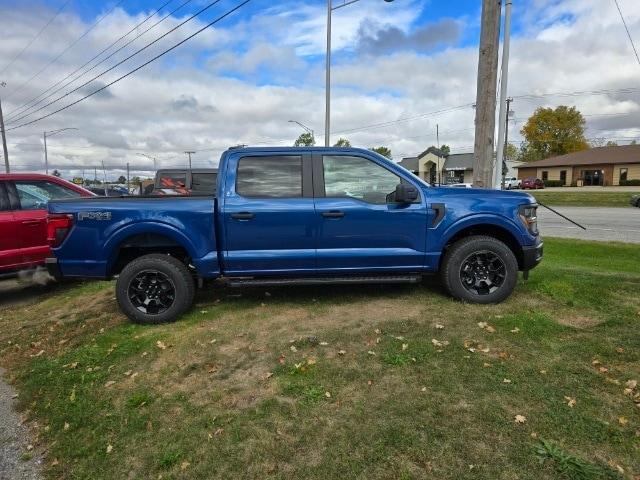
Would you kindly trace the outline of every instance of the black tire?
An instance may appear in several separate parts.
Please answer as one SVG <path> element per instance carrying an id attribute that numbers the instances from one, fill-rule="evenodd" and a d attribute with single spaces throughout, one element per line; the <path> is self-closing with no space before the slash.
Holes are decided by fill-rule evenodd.
<path id="1" fill-rule="evenodd" d="M 118 304 L 123 313 L 135 323 L 144 324 L 157 324 L 175 321 L 192 306 L 195 293 L 195 283 L 192 275 L 184 263 L 168 255 L 162 254 L 150 254 L 138 258 L 127 264 L 120 274 L 116 284 L 116 296 Z M 141 302 L 144 298 L 147 303 Z"/>
<path id="2" fill-rule="evenodd" d="M 471 303 L 486 304 L 500 303 L 511 295 L 517 283 L 518 273 L 518 265 L 516 257 L 508 246 L 496 238 L 478 235 L 461 239 L 451 246 L 447 251 L 442 262 L 441 271 L 442 282 L 450 295 L 459 300 Z"/>

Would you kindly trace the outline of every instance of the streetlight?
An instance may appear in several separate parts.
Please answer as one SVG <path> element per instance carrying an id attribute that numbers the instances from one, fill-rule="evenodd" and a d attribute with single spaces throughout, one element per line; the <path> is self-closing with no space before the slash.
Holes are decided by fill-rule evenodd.
<path id="1" fill-rule="evenodd" d="M 69 127 L 51 131 L 43 131 L 44 147 L 45 167 L 45 171 L 48 175 L 48 159 L 47 142 L 47 138 L 63 131 L 72 130 L 78 130 L 77 128 Z"/>
<path id="2" fill-rule="evenodd" d="M 315 135 L 313 129 L 310 128 L 300 122 L 299 122 L 295 120 L 288 120 L 288 123 L 294 123 L 298 125 L 302 128 L 308 133 L 311 134 L 313 142 L 314 142 L 315 145 Z"/>
<path id="3" fill-rule="evenodd" d="M 332 14 L 333 11 L 350 5 L 359 1 L 360 0 L 344 0 L 342 4 L 335 6 L 333 6 L 332 0 L 327 0 L 327 37 L 326 60 L 326 85 L 325 92 L 326 96 L 325 105 L 325 147 L 330 147 L 330 87 L 331 75 L 330 71 L 331 67 L 331 36 Z M 387 3 L 393 2 L 393 0 L 383 0 Z"/>
<path id="4" fill-rule="evenodd" d="M 154 170 L 157 170 L 157 164 L 156 157 L 143 153 L 137 153 L 137 155 L 143 156 L 153 161 Z"/>

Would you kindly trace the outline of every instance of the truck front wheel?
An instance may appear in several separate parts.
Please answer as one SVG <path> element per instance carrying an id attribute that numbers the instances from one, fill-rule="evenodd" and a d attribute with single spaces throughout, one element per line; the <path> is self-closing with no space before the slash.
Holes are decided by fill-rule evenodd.
<path id="1" fill-rule="evenodd" d="M 195 292 L 195 287 L 192 275 L 183 263 L 171 256 L 162 254 L 150 254 L 138 258 L 126 265 L 119 276 L 116 285 L 116 297 L 119 305 L 124 314 L 135 323 L 146 324 L 156 324 L 175 321 L 191 307 Z"/>
<path id="2" fill-rule="evenodd" d="M 443 283 L 450 294 L 457 299 L 472 303 L 486 304 L 499 303 L 508 298 L 516 286 L 518 273 L 518 265 L 515 255 L 507 245 L 493 237 L 485 236 L 472 236 L 459 240 L 448 249 L 443 260 L 441 272 Z"/>

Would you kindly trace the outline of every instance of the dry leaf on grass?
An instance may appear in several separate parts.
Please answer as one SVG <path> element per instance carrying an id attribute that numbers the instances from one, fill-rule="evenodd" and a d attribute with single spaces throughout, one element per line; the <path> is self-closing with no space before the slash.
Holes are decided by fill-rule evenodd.
<path id="1" fill-rule="evenodd" d="M 185 461 L 181 463 L 181 470 L 185 470 L 190 466 L 190 462 L 186 461 Z"/>
<path id="2" fill-rule="evenodd" d="M 445 328 L 444 325 L 440 324 L 435 324 L 435 328 L 438 329 L 443 329 Z"/>
<path id="3" fill-rule="evenodd" d="M 621 426 L 624 426 L 628 424 L 628 419 L 626 417 L 622 416 L 620 416 L 619 418 L 618 416 L 618 421 Z"/>
<path id="4" fill-rule="evenodd" d="M 515 415 L 514 419 L 515 423 L 522 424 L 523 424 L 528 420 L 522 415 Z"/>
<path id="5" fill-rule="evenodd" d="M 503 379 L 503 383 L 507 384 L 511 384 L 513 382 L 509 379 L 505 378 Z"/>
<path id="6" fill-rule="evenodd" d="M 156 343 L 157 348 L 162 349 L 160 350 L 165 350 L 167 347 L 165 343 L 159 340 Z"/>
<path id="7" fill-rule="evenodd" d="M 632 390 L 636 389 L 636 388 L 638 384 L 637 380 L 628 380 L 625 384 L 626 387 Z"/>
<path id="8" fill-rule="evenodd" d="M 112 380 L 105 382 L 105 388 L 108 388 L 115 384 L 116 382 Z"/>
<path id="9" fill-rule="evenodd" d="M 109 444 L 110 445 L 107 445 L 106 449 L 106 453 L 108 454 L 112 453 L 113 449 L 113 446 Z"/>
<path id="10" fill-rule="evenodd" d="M 567 405 L 571 408 L 575 407 L 575 406 L 577 402 L 575 398 L 574 397 L 564 396 L 564 399 L 567 401 Z"/>

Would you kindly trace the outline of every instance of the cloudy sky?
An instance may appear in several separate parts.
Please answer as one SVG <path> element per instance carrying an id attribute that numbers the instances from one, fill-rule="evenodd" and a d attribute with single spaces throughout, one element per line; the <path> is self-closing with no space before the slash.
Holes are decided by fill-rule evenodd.
<path id="1" fill-rule="evenodd" d="M 7 83 L 0 91 L 5 116 L 10 159 L 15 171 L 44 169 L 42 132 L 74 127 L 49 139 L 49 164 L 70 177 L 105 162 L 112 176 L 119 175 L 128 161 L 136 173 L 152 169 L 152 161 L 140 154 L 157 157 L 159 167 L 184 167 L 186 150 L 195 150 L 194 166 L 214 166 L 221 151 L 232 145 L 290 145 L 302 130 L 287 120 L 297 120 L 312 128 L 321 144 L 324 130 L 324 73 L 326 1 L 254 0 L 156 61 L 97 94 L 62 111 L 55 112 L 126 74 L 226 13 L 242 0 L 223 0 L 120 65 L 116 65 L 208 5 L 210 0 L 114 0 L 89 2 L 77 0 L 0 0 L 0 80 Z M 480 11 L 480 0 L 394 0 L 364 0 L 333 12 L 332 144 L 342 135 L 358 147 L 389 146 L 396 160 L 416 154 L 436 143 L 436 124 L 440 131 L 440 142 L 450 145 L 454 153 L 472 151 Z M 514 97 L 511 137 L 518 144 L 522 125 L 537 106 L 575 105 L 587 117 L 587 137 L 628 143 L 640 137 L 640 70 L 613 0 L 519 0 L 515 2 L 509 95 Z M 635 42 L 640 49 L 640 8 L 637 0 L 618 0 Z"/>

